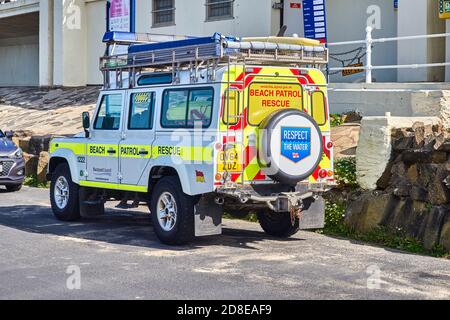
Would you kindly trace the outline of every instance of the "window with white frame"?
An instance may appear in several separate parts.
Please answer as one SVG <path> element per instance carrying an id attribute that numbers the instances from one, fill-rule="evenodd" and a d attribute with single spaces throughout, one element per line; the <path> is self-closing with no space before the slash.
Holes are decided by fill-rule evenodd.
<path id="1" fill-rule="evenodd" d="M 152 10 L 153 18 L 153 27 L 158 26 L 173 25 L 175 22 L 175 0 L 153 0 L 153 12 Z"/>
<path id="2" fill-rule="evenodd" d="M 233 18 L 233 14 L 234 0 L 206 0 L 206 20 L 209 21 L 214 20 L 229 19 Z"/>

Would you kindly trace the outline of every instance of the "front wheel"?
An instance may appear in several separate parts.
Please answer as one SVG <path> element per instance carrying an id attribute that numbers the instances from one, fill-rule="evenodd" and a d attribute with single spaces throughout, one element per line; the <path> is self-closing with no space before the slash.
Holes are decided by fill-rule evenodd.
<path id="1" fill-rule="evenodd" d="M 185 194 L 184 193 L 178 180 L 176 177 L 165 177 L 158 182 L 153 190 L 150 204 L 150 208 L 153 225 L 156 234 L 160 241 L 166 244 L 173 245 L 180 245 L 188 243 L 194 239 L 194 198 Z"/>
<path id="2" fill-rule="evenodd" d="M 80 187 L 72 181 L 70 170 L 69 166 L 65 163 L 58 165 L 52 175 L 50 190 L 51 207 L 56 218 L 63 221 L 75 221 L 80 219 L 79 196 L 78 192 Z"/>
<path id="3" fill-rule="evenodd" d="M 299 228 L 299 219 L 296 217 L 293 224 L 291 218 L 291 213 L 287 212 L 280 213 L 267 210 L 268 211 L 259 211 L 257 214 L 259 223 L 263 230 L 268 234 L 272 236 L 284 238 L 291 236 L 298 232 Z"/>

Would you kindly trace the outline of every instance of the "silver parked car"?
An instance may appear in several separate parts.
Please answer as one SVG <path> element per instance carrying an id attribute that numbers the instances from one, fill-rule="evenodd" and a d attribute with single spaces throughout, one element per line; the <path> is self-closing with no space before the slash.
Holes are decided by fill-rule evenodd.
<path id="1" fill-rule="evenodd" d="M 20 190 L 22 186 L 24 180 L 25 174 L 25 163 L 22 150 L 17 146 L 13 142 L 11 139 L 13 135 L 13 132 L 3 133 L 0 129 L 0 186 L 5 186 L 7 190 L 11 192 Z"/>

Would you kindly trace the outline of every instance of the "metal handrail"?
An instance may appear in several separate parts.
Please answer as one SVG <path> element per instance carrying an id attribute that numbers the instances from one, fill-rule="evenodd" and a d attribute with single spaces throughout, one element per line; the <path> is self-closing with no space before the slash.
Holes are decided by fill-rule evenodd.
<path id="1" fill-rule="evenodd" d="M 372 43 L 382 43 L 387 42 L 411 40 L 426 39 L 450 37 L 450 33 L 445 33 L 424 35 L 420 35 L 397 37 L 383 38 L 373 39 L 372 36 L 373 27 L 366 27 L 366 40 L 360 40 L 329 43 L 328 47 L 336 46 L 360 44 L 364 44 L 366 49 L 366 63 L 364 66 L 352 67 L 332 67 L 327 69 L 330 71 L 341 71 L 366 70 L 366 83 L 372 83 L 372 70 L 402 69 L 412 69 L 434 67 L 441 67 L 450 66 L 450 62 L 421 64 L 388 65 L 374 66 L 372 64 Z"/>

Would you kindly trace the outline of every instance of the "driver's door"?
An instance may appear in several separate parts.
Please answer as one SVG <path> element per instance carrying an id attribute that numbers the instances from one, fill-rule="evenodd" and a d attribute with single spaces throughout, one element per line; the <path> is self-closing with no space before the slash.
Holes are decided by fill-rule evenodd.
<path id="1" fill-rule="evenodd" d="M 99 99 L 99 106 L 92 125 L 90 138 L 87 145 L 87 170 L 88 174 L 87 179 L 93 186 L 116 189 L 119 182 L 119 145 L 121 138 L 122 130 L 122 121 L 125 92 L 114 91 L 109 92 L 103 92 Z"/>

